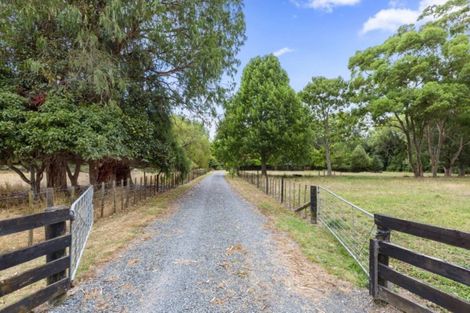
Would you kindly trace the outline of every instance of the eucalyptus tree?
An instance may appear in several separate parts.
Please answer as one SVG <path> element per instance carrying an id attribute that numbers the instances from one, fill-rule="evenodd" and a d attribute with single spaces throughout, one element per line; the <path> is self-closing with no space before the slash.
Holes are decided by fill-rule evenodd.
<path id="1" fill-rule="evenodd" d="M 274 164 L 288 160 L 292 163 L 299 163 L 308 157 L 310 133 L 308 123 L 308 112 L 299 100 L 295 92 L 289 85 L 289 79 L 287 73 L 282 68 L 278 59 L 273 54 L 262 57 L 254 57 L 244 68 L 239 89 L 232 99 L 225 107 L 225 116 L 219 127 L 216 142 L 219 157 L 223 161 L 238 165 L 249 159 L 258 159 L 261 165 L 262 174 L 266 174 L 266 164 Z"/>
<path id="2" fill-rule="evenodd" d="M 356 53 L 350 60 L 349 64 L 353 77 L 353 84 L 368 103 L 368 108 L 376 122 L 396 121 L 395 125 L 402 131 L 406 139 L 408 159 L 416 177 L 423 176 L 423 151 L 425 144 L 425 135 L 428 134 L 428 144 L 434 170 L 436 173 L 442 138 L 442 134 L 452 111 L 460 103 L 467 106 L 466 92 L 453 93 L 457 90 L 468 90 L 469 64 L 468 23 L 469 5 L 467 1 L 453 0 L 442 6 L 434 6 L 425 11 L 423 18 L 434 15 L 433 21 L 419 25 L 404 25 L 392 36 L 382 44 Z M 437 129 L 438 135 L 437 143 L 433 141 L 432 129 Z"/>
<path id="3" fill-rule="evenodd" d="M 333 143 L 339 136 L 341 132 L 341 126 L 340 113 L 345 112 L 349 106 L 348 83 L 340 77 L 332 79 L 323 77 L 314 77 L 304 88 L 299 94 L 302 101 L 309 107 L 314 123 L 315 129 L 315 133 L 320 140 L 320 144 L 325 153 L 325 160 L 328 176 L 332 176 L 332 163 L 331 148 Z"/>

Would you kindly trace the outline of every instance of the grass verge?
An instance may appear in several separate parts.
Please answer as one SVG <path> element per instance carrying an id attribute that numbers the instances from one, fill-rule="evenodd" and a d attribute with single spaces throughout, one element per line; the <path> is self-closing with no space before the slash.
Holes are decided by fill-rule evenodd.
<path id="1" fill-rule="evenodd" d="M 341 279 L 349 281 L 358 286 L 364 287 L 367 286 L 367 278 L 360 268 L 348 254 L 344 248 L 337 244 L 336 240 L 328 231 L 321 227 L 315 225 L 311 225 L 309 221 L 303 219 L 299 216 L 283 207 L 274 199 L 260 191 L 254 186 L 246 182 L 239 178 L 226 176 L 229 182 L 240 195 L 250 202 L 256 205 L 262 213 L 268 217 L 276 228 L 287 233 L 300 247 L 305 256 L 311 261 L 320 265 L 329 273 L 334 275 Z"/>

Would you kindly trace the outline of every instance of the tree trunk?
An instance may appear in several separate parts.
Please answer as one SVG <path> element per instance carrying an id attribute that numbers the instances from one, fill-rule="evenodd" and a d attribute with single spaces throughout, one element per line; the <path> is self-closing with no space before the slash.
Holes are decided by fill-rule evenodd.
<path id="1" fill-rule="evenodd" d="M 444 167 L 444 173 L 446 177 L 451 177 L 452 173 L 452 167 Z"/>
<path id="2" fill-rule="evenodd" d="M 465 175 L 465 165 L 462 163 L 460 163 L 458 168 L 459 170 L 459 172 L 458 176 L 460 177 L 464 177 Z"/>
<path id="3" fill-rule="evenodd" d="M 91 185 L 95 185 L 99 182 L 97 180 L 98 176 L 98 172 L 99 162 L 94 160 L 92 160 L 88 162 L 89 170 L 89 184 Z"/>
<path id="4" fill-rule="evenodd" d="M 267 175 L 267 169 L 266 162 L 264 161 L 262 161 L 261 170 L 261 174 L 263 175 Z"/>
<path id="5" fill-rule="evenodd" d="M 441 150 L 445 140 L 445 133 L 444 122 L 436 122 L 435 126 L 438 132 L 437 144 L 433 142 L 433 134 L 431 126 L 429 124 L 426 128 L 426 132 L 428 147 L 428 151 L 430 156 L 430 160 L 432 175 L 436 179 L 437 175 L 440 157 Z"/>
<path id="6" fill-rule="evenodd" d="M 66 159 L 60 156 L 56 156 L 49 159 L 46 166 L 46 171 L 47 187 L 52 188 L 67 188 L 67 175 L 66 170 L 67 164 Z"/>
<path id="7" fill-rule="evenodd" d="M 78 180 L 82 161 L 78 159 L 75 162 L 75 166 L 73 174 L 72 172 L 68 165 L 67 166 L 66 168 L 67 174 L 71 183 L 71 185 L 75 187 L 78 186 Z"/>
<path id="8" fill-rule="evenodd" d="M 331 158 L 331 154 L 329 142 L 327 142 L 327 144 L 325 146 L 325 153 L 327 169 L 327 174 L 328 176 L 332 176 L 332 169 Z"/>
<path id="9" fill-rule="evenodd" d="M 403 121 L 397 114 L 395 114 L 395 118 L 396 118 L 400 125 L 399 129 L 404 133 L 406 139 L 407 151 L 407 155 L 408 161 L 411 167 L 415 177 L 418 177 L 418 169 L 413 157 L 412 142 L 410 132 L 408 128 L 407 127 L 408 123 L 407 120 Z M 404 125 L 406 121 L 407 125 Z"/>
<path id="10" fill-rule="evenodd" d="M 124 161 L 120 161 L 109 159 L 94 161 L 89 161 L 89 174 L 90 184 L 94 184 L 93 185 L 114 180 L 120 180 L 124 179 L 131 178 L 130 171 L 130 167 L 128 163 Z"/>

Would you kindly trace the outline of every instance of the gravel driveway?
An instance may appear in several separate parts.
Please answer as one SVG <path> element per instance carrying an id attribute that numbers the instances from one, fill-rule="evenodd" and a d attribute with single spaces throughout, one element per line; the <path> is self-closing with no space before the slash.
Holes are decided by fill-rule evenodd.
<path id="1" fill-rule="evenodd" d="M 146 228 L 146 240 L 138 240 L 118 258 L 104 266 L 93 279 L 78 286 L 61 306 L 53 308 L 51 312 L 243 312 L 363 312 L 371 308 L 370 300 L 365 292 L 356 290 L 342 291 L 335 289 L 322 291 L 320 297 L 307 296 L 299 290 L 291 280 L 292 272 L 283 261 L 273 231 L 266 227 L 267 220 L 252 206 L 233 191 L 220 172 L 215 172 L 204 179 L 180 200 L 177 211 L 169 217 L 155 222 Z"/>

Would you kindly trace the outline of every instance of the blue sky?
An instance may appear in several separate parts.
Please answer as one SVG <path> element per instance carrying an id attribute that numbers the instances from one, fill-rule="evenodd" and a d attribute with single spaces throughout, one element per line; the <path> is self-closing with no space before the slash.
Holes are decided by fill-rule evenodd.
<path id="1" fill-rule="evenodd" d="M 277 52 L 283 68 L 288 72 L 291 82 L 291 86 L 297 91 L 301 90 L 313 76 L 335 77 L 340 75 L 349 79 L 348 59 L 357 51 L 383 42 L 400 25 L 414 22 L 422 9 L 430 4 L 438 4 L 446 1 L 438 0 L 245 0 L 246 35 L 247 39 L 239 54 L 241 64 L 236 79 L 237 85 L 243 68 L 252 57 Z"/>
<path id="2" fill-rule="evenodd" d="M 330 78 L 340 76 L 349 80 L 348 60 L 357 51 L 375 45 L 380 44 L 394 32 L 400 25 L 414 23 L 424 8 L 430 5 L 443 3 L 447 0 L 245 0 L 244 14 L 245 13 L 247 39 L 238 56 L 241 63 L 234 81 L 238 86 L 243 68 L 251 58 L 272 53 L 277 54 L 282 65 L 289 75 L 291 85 L 296 91 L 300 91 L 309 82 L 313 76 L 324 76 Z M 209 128 L 211 139 L 215 135 L 216 125 L 212 124 Z M 222 115 L 223 109 L 218 107 L 218 114 Z M 225 77 L 224 82 L 228 83 Z"/>

